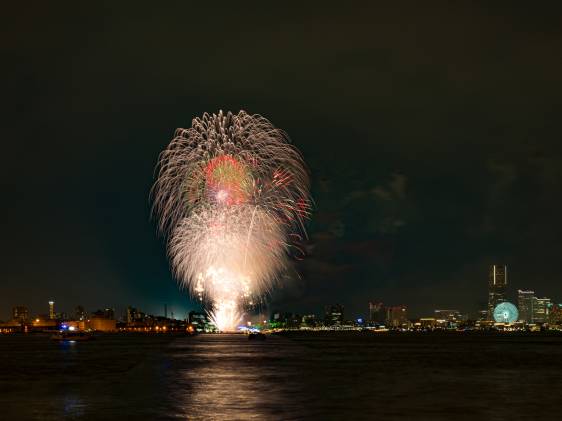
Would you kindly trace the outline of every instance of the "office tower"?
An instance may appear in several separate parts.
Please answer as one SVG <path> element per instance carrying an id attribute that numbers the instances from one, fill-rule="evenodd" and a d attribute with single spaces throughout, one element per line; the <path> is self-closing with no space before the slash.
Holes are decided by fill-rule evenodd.
<path id="1" fill-rule="evenodd" d="M 28 320 L 29 313 L 27 307 L 23 306 L 16 306 L 14 307 L 13 308 L 13 319 L 14 321 L 25 322 Z"/>
<path id="2" fill-rule="evenodd" d="M 386 319 L 386 313 L 384 305 L 382 302 L 369 302 L 369 320 L 370 322 L 379 323 L 385 323 Z"/>
<path id="3" fill-rule="evenodd" d="M 494 310 L 499 303 L 506 301 L 505 295 L 507 283 L 507 265 L 490 265 L 489 277 L 488 302 L 488 312 L 487 317 L 489 321 L 493 320 L 493 316 Z"/>
<path id="4" fill-rule="evenodd" d="M 562 324 L 562 304 L 553 304 L 551 303 L 549 307 L 549 311 L 548 322 L 552 325 L 558 325 Z"/>
<path id="5" fill-rule="evenodd" d="M 386 310 L 387 313 L 386 322 L 390 327 L 400 327 L 408 324 L 407 311 L 407 307 L 404 305 L 395 306 L 387 307 Z"/>
<path id="6" fill-rule="evenodd" d="M 339 325 L 343 324 L 344 318 L 344 306 L 337 304 L 333 305 L 329 305 L 325 307 L 325 323 L 328 325 Z"/>
<path id="7" fill-rule="evenodd" d="M 519 320 L 524 321 L 527 323 L 532 323 L 533 317 L 533 309 L 534 295 L 534 291 L 528 290 L 518 290 L 518 300 Z"/>
<path id="8" fill-rule="evenodd" d="M 532 323 L 547 323 L 548 321 L 549 311 L 551 303 L 551 299 L 547 298 L 539 298 L 533 297 L 532 318 Z"/>
<path id="9" fill-rule="evenodd" d="M 51 320 L 55 319 L 54 301 L 50 301 L 48 302 L 49 306 L 49 317 Z"/>

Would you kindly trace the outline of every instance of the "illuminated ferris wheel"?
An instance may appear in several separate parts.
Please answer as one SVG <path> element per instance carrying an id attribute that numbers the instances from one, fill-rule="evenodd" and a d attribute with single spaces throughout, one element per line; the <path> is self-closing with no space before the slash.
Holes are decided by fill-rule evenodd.
<path id="1" fill-rule="evenodd" d="M 494 320 L 499 323 L 512 323 L 518 320 L 519 314 L 516 306 L 509 302 L 502 302 L 495 307 L 493 314 Z"/>

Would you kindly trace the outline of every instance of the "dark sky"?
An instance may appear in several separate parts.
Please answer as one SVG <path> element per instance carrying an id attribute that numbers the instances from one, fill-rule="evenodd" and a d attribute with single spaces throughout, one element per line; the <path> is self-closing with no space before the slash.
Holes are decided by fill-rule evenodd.
<path id="1" fill-rule="evenodd" d="M 25 2 L 19 10 L 2 9 L 2 63 L 2 245 L 0 319 L 8 318 L 13 304 L 28 304 L 34 313 L 44 312 L 51 297 L 63 311 L 82 303 L 87 309 L 132 304 L 150 312 L 162 312 L 164 302 L 180 315 L 192 306 L 169 272 L 164 245 L 150 220 L 148 195 L 158 154 L 170 142 L 175 127 L 189 127 L 193 117 L 220 109 L 260 113 L 288 132 L 310 166 L 316 207 L 310 226 L 310 256 L 297 268 L 302 276 L 271 296 L 271 308 L 320 313 L 325 303 L 342 302 L 349 316 L 365 313 L 368 300 L 409 304 L 413 315 L 424 315 L 441 306 L 475 312 L 486 305 L 487 266 L 495 261 L 509 264 L 511 289 L 528 288 L 562 302 L 562 221 L 562 33 L 559 10 L 494 2 L 495 7 L 441 4 L 433 8 L 407 3 L 389 8 L 361 3 L 316 4 L 256 3 L 242 9 L 239 2 L 163 3 L 154 8 L 115 2 Z"/>

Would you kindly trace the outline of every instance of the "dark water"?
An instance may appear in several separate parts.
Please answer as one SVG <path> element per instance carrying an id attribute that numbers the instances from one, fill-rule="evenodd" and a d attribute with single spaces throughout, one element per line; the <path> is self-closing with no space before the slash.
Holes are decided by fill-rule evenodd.
<path id="1" fill-rule="evenodd" d="M 106 335 L 89 342 L 62 345 L 42 336 L 0 336 L 0 420 L 39 420 L 82 419 L 100 420 L 159 419 L 255 419 L 262 420 L 293 419 L 462 420 L 560 419 L 562 408 L 562 336 L 531 335 L 525 336 L 446 334 L 424 334 L 380 335 L 356 332 L 270 336 L 265 342 L 251 341 L 240 335 L 204 335 L 192 338 Z"/>

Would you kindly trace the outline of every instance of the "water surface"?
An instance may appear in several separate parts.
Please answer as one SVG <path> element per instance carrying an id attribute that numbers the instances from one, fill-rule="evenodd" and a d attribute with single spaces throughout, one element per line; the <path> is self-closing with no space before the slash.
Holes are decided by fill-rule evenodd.
<path id="1" fill-rule="evenodd" d="M 378 334 L 357 332 L 330 332 L 326 333 L 300 333 L 268 337 L 266 341 L 250 341 L 243 335 L 202 335 L 193 337 L 106 335 L 90 342 L 59 344 L 42 335 L 0 336 L 0 397 L 1 419 L 40 420 L 78 419 L 98 420 L 153 419 L 264 419 L 337 419 L 426 420 L 475 419 L 490 420 L 556 418 L 562 409 L 562 336 L 542 335 L 521 336 L 461 334 Z"/>

